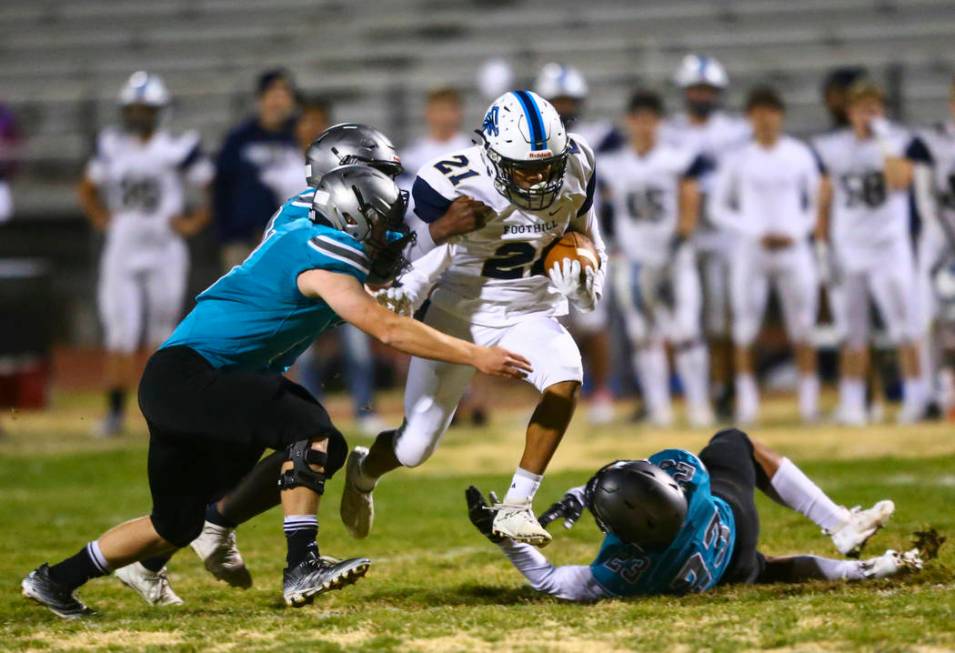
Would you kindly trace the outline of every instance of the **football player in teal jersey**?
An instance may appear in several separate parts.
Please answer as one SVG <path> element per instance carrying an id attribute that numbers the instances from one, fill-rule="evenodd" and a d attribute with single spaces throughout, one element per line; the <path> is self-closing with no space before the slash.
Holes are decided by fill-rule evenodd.
<path id="1" fill-rule="evenodd" d="M 402 352 L 471 366 L 494 375 L 521 378 L 532 370 L 525 358 L 500 348 L 482 347 L 450 337 L 381 307 L 363 286 L 370 275 L 386 279 L 395 275 L 403 262 L 400 252 L 405 243 L 404 215 L 407 198 L 387 175 L 364 164 L 337 168 L 320 179 L 308 216 L 272 226 L 256 250 L 198 297 L 196 306 L 148 362 L 140 384 L 139 401 L 150 432 L 148 473 L 153 503 L 152 514 L 118 525 L 56 565 L 40 565 L 21 582 L 23 594 L 64 618 L 81 617 L 91 611 L 73 595 L 78 587 L 121 566 L 165 555 L 190 543 L 202 530 L 207 503 L 236 485 L 255 465 L 266 448 L 288 452 L 275 481 L 280 488 L 288 550 L 283 593 L 287 606 L 302 606 L 322 592 L 343 587 L 365 574 L 371 562 L 364 557 L 336 560 L 318 555 L 316 510 L 326 482 L 344 463 L 349 447 L 323 407 L 306 391 L 282 374 L 319 334 L 346 321 Z"/>
<path id="2" fill-rule="evenodd" d="M 758 551 L 759 519 L 753 496 L 756 487 L 777 502 L 803 514 L 829 534 L 840 553 L 856 556 L 869 538 L 886 523 L 894 510 L 892 501 L 881 501 L 868 510 L 849 509 L 836 504 L 790 461 L 734 428 L 716 434 L 698 456 L 684 450 L 666 449 L 645 460 L 623 460 L 610 463 L 597 472 L 585 486 L 571 489 L 539 518 L 544 526 L 562 517 L 566 528 L 571 527 L 587 507 L 606 536 L 592 564 L 555 567 L 536 548 L 494 536 L 491 527 L 492 514 L 481 492 L 473 486 L 466 491 L 470 519 L 483 534 L 496 543 L 535 589 L 569 601 L 596 601 L 604 598 L 701 592 L 726 583 L 798 582 L 812 579 L 861 580 L 891 576 L 903 570 L 921 570 L 922 562 L 918 549 L 902 553 L 891 551 L 867 560 L 841 560 L 808 555 L 769 558 Z"/>

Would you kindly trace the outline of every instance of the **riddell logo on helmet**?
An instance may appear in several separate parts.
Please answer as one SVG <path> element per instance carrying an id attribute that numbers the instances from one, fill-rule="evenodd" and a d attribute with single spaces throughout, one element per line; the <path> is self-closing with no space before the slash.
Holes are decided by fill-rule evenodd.
<path id="1" fill-rule="evenodd" d="M 528 155 L 530 159 L 542 159 L 549 158 L 553 156 L 552 152 L 548 148 L 547 150 L 533 151 L 529 151 Z"/>

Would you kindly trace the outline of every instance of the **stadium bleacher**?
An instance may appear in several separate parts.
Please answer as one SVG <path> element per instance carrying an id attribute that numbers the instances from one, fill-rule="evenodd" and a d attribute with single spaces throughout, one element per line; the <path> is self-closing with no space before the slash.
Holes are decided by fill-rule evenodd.
<path id="1" fill-rule="evenodd" d="M 211 146 L 245 109 L 250 81 L 258 69 L 275 64 L 289 65 L 305 88 L 335 99 L 337 116 L 381 125 L 402 141 L 414 134 L 424 89 L 443 82 L 461 85 L 468 93 L 473 118 L 484 104 L 472 88 L 475 72 L 485 57 L 496 54 L 511 59 L 520 79 L 527 80 L 542 63 L 555 59 L 575 63 L 587 76 L 593 89 L 589 113 L 594 117 L 613 117 L 629 89 L 638 82 L 665 88 L 676 61 L 686 50 L 704 50 L 724 60 L 734 81 L 731 104 L 752 81 L 770 79 L 784 88 L 791 107 L 791 126 L 797 131 L 810 131 L 826 122 L 818 101 L 819 76 L 836 63 L 863 63 L 880 75 L 894 66 L 905 119 L 926 122 L 939 115 L 952 65 L 946 57 L 955 31 L 955 5 L 946 0 L 771 0 L 634 2 L 607 0 L 585 3 L 557 0 L 542 11 L 539 3 L 515 0 L 390 1 L 276 0 L 267 3 L 245 0 L 88 0 L 80 4 L 51 0 L 7 0 L 0 9 L 0 98 L 19 112 L 28 138 L 23 169 L 15 188 L 20 215 L 35 218 L 74 210 L 70 187 L 97 127 L 113 118 L 113 101 L 118 85 L 132 69 L 147 68 L 165 76 L 176 97 L 174 125 L 199 128 Z"/>

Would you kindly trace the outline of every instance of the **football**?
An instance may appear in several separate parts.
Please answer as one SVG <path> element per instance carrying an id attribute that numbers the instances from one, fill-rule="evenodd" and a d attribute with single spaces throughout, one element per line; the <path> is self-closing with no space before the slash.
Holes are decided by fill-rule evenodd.
<path id="1" fill-rule="evenodd" d="M 552 246 L 546 254 L 544 261 L 544 271 L 545 275 L 557 263 L 566 258 L 579 260 L 581 266 L 581 271 L 588 267 L 595 268 L 599 267 L 599 259 L 595 248 L 591 240 L 586 236 L 577 232 L 569 231 L 563 235 L 557 243 Z"/>

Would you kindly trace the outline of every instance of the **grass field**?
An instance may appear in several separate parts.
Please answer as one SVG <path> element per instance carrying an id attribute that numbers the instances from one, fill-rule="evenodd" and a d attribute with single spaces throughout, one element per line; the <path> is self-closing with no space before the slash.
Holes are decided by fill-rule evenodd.
<path id="1" fill-rule="evenodd" d="M 277 510 L 262 516 L 240 529 L 239 543 L 255 578 L 255 587 L 242 593 L 215 582 L 189 550 L 171 563 L 171 580 L 187 605 L 153 610 L 112 578 L 96 580 L 81 590 L 81 597 L 100 613 L 83 623 L 63 622 L 19 597 L 20 577 L 42 561 L 62 558 L 113 523 L 148 511 L 144 429 L 139 423 L 121 441 L 93 441 L 87 436 L 98 402 L 88 397 L 59 398 L 55 412 L 4 419 L 8 435 L 0 447 L 0 650 L 275 651 L 421 651 L 814 650 L 955 650 L 955 547 L 951 541 L 919 576 L 849 586 L 836 583 L 722 588 L 704 595 L 609 602 L 591 606 L 568 605 L 532 592 L 495 548 L 474 532 L 465 515 L 463 489 L 472 482 L 485 489 L 503 490 L 519 454 L 526 410 L 497 415 L 490 428 L 453 430 L 435 457 L 425 467 L 392 475 L 377 490 L 378 522 L 369 540 L 352 542 L 336 518 L 340 484 L 332 482 L 320 516 L 322 552 L 337 556 L 363 554 L 375 560 L 367 578 L 354 587 L 327 595 L 303 610 L 284 610 L 279 593 L 285 546 Z M 837 500 L 852 506 L 892 497 L 899 507 L 891 524 L 870 542 L 868 553 L 907 546 L 911 533 L 929 525 L 948 535 L 955 533 L 955 431 L 951 423 L 911 427 L 881 426 L 860 430 L 795 426 L 788 401 L 777 401 L 768 409 L 764 425 L 750 432 L 795 459 Z M 711 433 L 680 430 L 653 433 L 626 423 L 594 429 L 578 418 L 558 454 L 536 502 L 539 510 L 610 458 L 643 456 L 668 445 L 699 449 Z M 832 555 L 830 544 L 810 522 L 760 498 L 764 549 L 769 554 L 808 552 Z M 559 532 L 545 553 L 556 563 L 589 563 L 601 537 L 587 516 L 572 532 Z"/>

